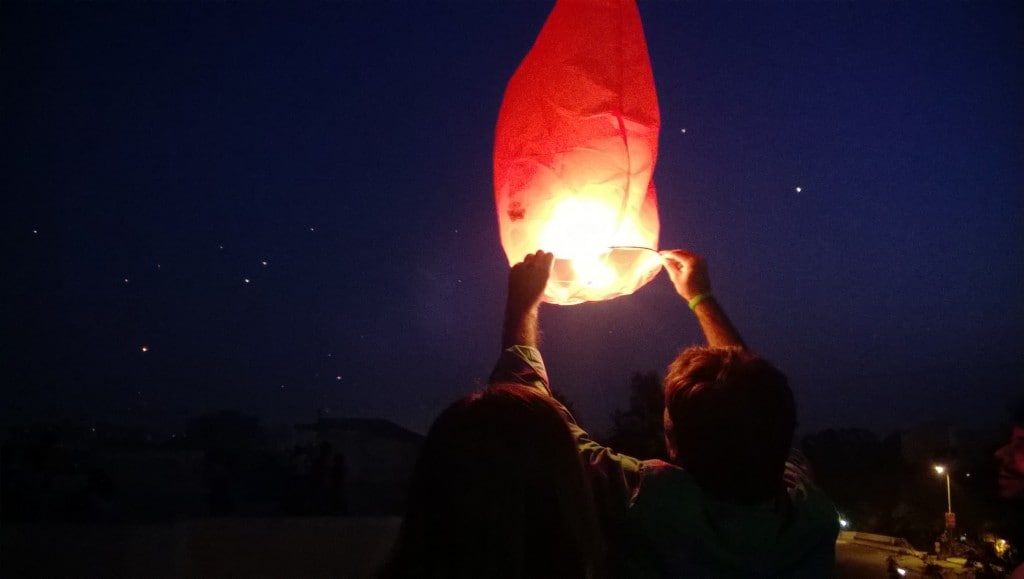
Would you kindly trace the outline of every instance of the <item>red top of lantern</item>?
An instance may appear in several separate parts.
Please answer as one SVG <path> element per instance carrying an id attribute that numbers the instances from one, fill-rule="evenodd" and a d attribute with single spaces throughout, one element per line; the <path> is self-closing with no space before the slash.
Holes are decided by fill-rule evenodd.
<path id="1" fill-rule="evenodd" d="M 511 265 L 520 261 L 538 248 L 555 253 L 555 268 L 544 298 L 551 303 L 569 304 L 628 295 L 652 279 L 661 266 L 656 250 L 659 225 L 655 193 L 651 180 L 656 158 L 660 118 L 651 68 L 639 13 L 634 0 L 558 0 L 534 45 L 509 82 L 499 114 L 494 151 L 495 195 L 502 243 Z"/>

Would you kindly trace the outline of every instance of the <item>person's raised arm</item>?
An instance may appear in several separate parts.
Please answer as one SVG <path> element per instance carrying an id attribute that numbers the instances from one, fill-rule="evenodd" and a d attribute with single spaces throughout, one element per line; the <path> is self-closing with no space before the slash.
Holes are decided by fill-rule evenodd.
<path id="1" fill-rule="evenodd" d="M 541 251 L 527 255 L 524 260 L 511 268 L 508 283 L 508 292 L 502 338 L 502 349 L 516 346 L 526 346 L 534 348 L 538 347 L 538 310 L 550 273 L 553 261 L 553 254 Z"/>
<path id="2" fill-rule="evenodd" d="M 701 257 L 687 251 L 678 249 L 660 252 L 666 269 L 677 292 L 689 305 L 696 315 L 710 347 L 738 347 L 746 349 L 746 345 L 720 305 L 711 294 L 711 288 L 706 261 Z"/>
<path id="3" fill-rule="evenodd" d="M 490 384 L 517 384 L 528 387 L 547 395 L 563 416 L 585 463 L 592 473 L 591 483 L 604 517 L 611 521 L 621 522 L 633 491 L 639 483 L 640 460 L 619 454 L 595 441 L 579 426 L 569 410 L 552 395 L 544 365 L 538 350 L 539 340 L 538 320 L 540 303 L 549 278 L 554 257 L 551 253 L 538 251 L 525 257 L 522 262 L 512 267 L 509 273 L 508 292 L 502 336 L 502 352 L 490 379 Z"/>

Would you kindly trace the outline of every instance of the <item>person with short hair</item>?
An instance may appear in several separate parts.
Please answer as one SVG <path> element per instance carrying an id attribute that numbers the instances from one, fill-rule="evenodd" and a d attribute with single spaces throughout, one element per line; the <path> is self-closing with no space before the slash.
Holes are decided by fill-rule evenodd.
<path id="1" fill-rule="evenodd" d="M 1003 508 L 1007 511 L 1009 525 L 1004 529 L 1012 549 L 1011 564 L 1015 567 L 1010 575 L 1011 579 L 1024 579 L 1024 398 L 1016 402 L 1011 415 L 1011 428 L 1008 441 L 994 453 L 998 469 L 998 496 L 1004 500 Z"/>
<path id="2" fill-rule="evenodd" d="M 832 502 L 812 482 L 805 466 L 788 458 L 796 424 L 795 403 L 785 375 L 764 359 L 750 352 L 711 293 L 706 264 L 702 258 L 682 250 L 662 252 L 663 261 L 678 294 L 691 305 L 709 346 L 684 349 L 670 365 L 665 381 L 665 436 L 671 462 L 634 459 L 598 444 L 581 428 L 564 406 L 559 405 L 589 471 L 598 512 L 607 530 L 618 576 L 632 578 L 657 577 L 829 577 L 834 565 L 838 517 Z M 491 384 L 522 384 L 550 397 L 549 381 L 537 344 L 539 306 L 551 269 L 553 254 L 539 251 L 513 267 L 509 275 L 509 295 L 503 334 L 503 350 L 491 378 Z"/>
<path id="3" fill-rule="evenodd" d="M 670 365 L 663 383 L 666 404 L 664 424 L 667 449 L 676 462 L 686 465 L 687 470 L 712 496 L 743 503 L 755 503 L 773 498 L 781 488 L 785 463 L 789 455 L 796 419 L 795 404 L 785 376 L 768 362 L 739 347 L 719 348 L 691 347 L 683 351 Z"/>

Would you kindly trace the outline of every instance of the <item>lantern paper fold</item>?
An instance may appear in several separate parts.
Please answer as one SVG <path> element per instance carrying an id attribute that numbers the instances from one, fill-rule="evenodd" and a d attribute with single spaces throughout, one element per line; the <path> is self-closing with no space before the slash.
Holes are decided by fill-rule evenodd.
<path id="1" fill-rule="evenodd" d="M 539 248 L 556 254 L 552 279 L 545 292 L 546 302 L 565 304 L 604 300 L 632 293 L 655 277 L 662 264 L 656 252 L 659 227 L 656 198 L 652 177 L 656 159 L 660 117 L 651 68 L 639 13 L 634 0 L 558 0 L 534 45 L 509 82 L 499 114 L 494 151 L 495 196 L 502 244 L 511 265 Z"/>

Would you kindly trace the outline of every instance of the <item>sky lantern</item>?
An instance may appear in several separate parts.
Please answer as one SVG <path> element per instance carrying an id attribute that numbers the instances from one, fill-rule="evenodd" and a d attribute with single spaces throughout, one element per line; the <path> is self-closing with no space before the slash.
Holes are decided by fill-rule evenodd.
<path id="1" fill-rule="evenodd" d="M 605 300 L 632 293 L 655 277 L 661 266 L 657 250 L 659 224 L 652 175 L 656 160 L 660 115 L 645 38 L 635 0 L 558 0 L 533 46 L 509 81 L 499 113 L 494 150 L 495 195 L 501 240 L 510 264 L 520 262 L 526 254 L 542 249 L 556 255 L 552 277 L 545 292 L 545 300 L 556 305 Z"/>

